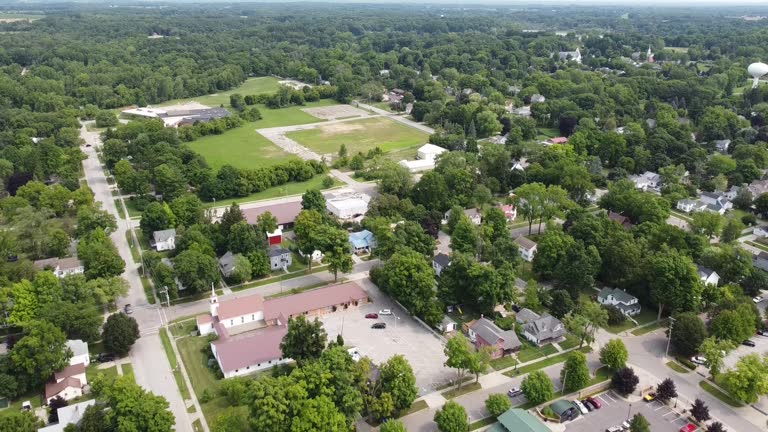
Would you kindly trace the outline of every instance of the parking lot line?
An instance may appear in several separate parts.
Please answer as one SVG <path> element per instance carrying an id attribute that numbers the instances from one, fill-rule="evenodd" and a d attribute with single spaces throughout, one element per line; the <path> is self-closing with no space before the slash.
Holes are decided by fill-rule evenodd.
<path id="1" fill-rule="evenodd" d="M 596 398 L 600 399 L 601 402 L 607 406 L 610 406 L 611 404 L 612 403 L 608 402 L 607 398 L 604 398 L 599 396 Z"/>

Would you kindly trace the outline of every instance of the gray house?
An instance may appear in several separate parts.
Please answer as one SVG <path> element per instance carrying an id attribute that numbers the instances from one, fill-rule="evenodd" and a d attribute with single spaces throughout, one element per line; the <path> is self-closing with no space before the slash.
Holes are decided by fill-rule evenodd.
<path id="1" fill-rule="evenodd" d="M 530 341 L 538 345 L 542 345 L 547 343 L 554 342 L 566 334 L 566 330 L 564 324 L 558 319 L 548 314 L 541 316 L 534 312 L 528 309 L 524 309 L 517 313 L 516 320 L 523 325 L 523 335 Z"/>
<path id="2" fill-rule="evenodd" d="M 487 346 L 491 348 L 491 357 L 495 359 L 505 356 L 520 350 L 521 344 L 514 330 L 503 330 L 497 326 L 494 322 L 486 318 L 481 317 L 472 324 L 468 330 L 469 339 L 474 343 L 476 348 L 480 349 Z"/>
<path id="3" fill-rule="evenodd" d="M 290 250 L 280 247 L 271 247 L 268 252 L 268 255 L 270 259 L 270 266 L 273 271 L 286 267 L 290 266 L 292 263 L 292 255 Z"/>
<path id="4" fill-rule="evenodd" d="M 599 292 L 597 299 L 600 304 L 613 306 L 620 310 L 625 316 L 633 316 L 641 312 L 641 308 L 638 299 L 634 296 L 622 290 L 606 287 Z"/>
<path id="5" fill-rule="evenodd" d="M 440 276 L 443 270 L 449 266 L 452 258 L 448 255 L 443 253 L 438 253 L 433 259 L 432 266 L 437 276 Z"/>
<path id="6" fill-rule="evenodd" d="M 226 277 L 230 277 L 235 268 L 235 255 L 231 251 L 227 251 L 218 261 L 220 270 L 223 276 Z"/>

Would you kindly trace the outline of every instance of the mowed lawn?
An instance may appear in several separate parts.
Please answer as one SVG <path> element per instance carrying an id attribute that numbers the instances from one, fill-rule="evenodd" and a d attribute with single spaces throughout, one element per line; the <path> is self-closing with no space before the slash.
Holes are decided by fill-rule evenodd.
<path id="1" fill-rule="evenodd" d="M 225 107 L 229 107 L 229 97 L 231 94 L 238 93 L 244 96 L 265 93 L 275 93 L 279 87 L 278 79 L 270 76 L 268 77 L 261 77 L 249 78 L 242 84 L 236 88 L 218 93 L 190 98 L 184 99 L 176 99 L 165 102 L 159 105 L 164 106 L 194 101 L 213 107 L 217 107 L 223 104 Z"/>
<path id="2" fill-rule="evenodd" d="M 428 134 L 387 118 L 377 118 L 323 125 L 313 129 L 291 132 L 285 135 L 319 154 L 337 153 L 341 145 L 345 144 L 351 156 L 359 152 L 364 153 L 373 148 L 379 146 L 384 152 L 419 146 L 428 141 Z"/>
<path id="3" fill-rule="evenodd" d="M 188 144 L 191 149 L 202 155 L 213 169 L 218 170 L 221 166 L 229 164 L 237 168 L 254 168 L 270 166 L 285 162 L 297 156 L 288 153 L 261 135 L 256 130 L 257 122 L 252 122 L 228 131 L 220 135 L 209 135 L 193 141 Z"/>
<path id="4" fill-rule="evenodd" d="M 285 108 L 275 109 L 270 109 L 263 105 L 256 105 L 263 117 L 255 123 L 257 129 L 296 125 L 315 123 L 325 121 L 315 117 L 303 111 L 301 109 L 338 105 L 339 103 L 332 99 L 324 99 L 317 101 L 309 102 L 302 106 L 293 106 Z"/>

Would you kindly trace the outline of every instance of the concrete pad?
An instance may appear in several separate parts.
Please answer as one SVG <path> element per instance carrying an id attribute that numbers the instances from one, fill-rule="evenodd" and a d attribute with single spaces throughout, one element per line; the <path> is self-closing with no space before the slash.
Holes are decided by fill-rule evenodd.
<path id="1" fill-rule="evenodd" d="M 440 393 L 436 391 L 428 394 L 423 397 L 423 400 L 427 403 L 428 407 L 433 408 L 438 408 L 443 406 L 447 401 Z"/>

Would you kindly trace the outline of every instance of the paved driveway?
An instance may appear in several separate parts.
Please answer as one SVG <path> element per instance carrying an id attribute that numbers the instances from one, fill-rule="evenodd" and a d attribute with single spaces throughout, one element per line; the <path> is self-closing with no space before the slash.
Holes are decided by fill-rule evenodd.
<path id="1" fill-rule="evenodd" d="M 356 347 L 361 356 L 367 356 L 377 363 L 384 362 L 396 354 L 402 354 L 409 362 L 413 368 L 420 395 L 433 391 L 435 387 L 446 382 L 454 376 L 454 371 L 444 366 L 446 358 L 443 352 L 443 342 L 417 322 L 385 295 L 381 294 L 377 287 L 367 279 L 358 281 L 368 292 L 374 301 L 357 309 L 326 315 L 321 318 L 330 341 L 338 334 L 342 334 L 346 345 Z M 365 319 L 365 313 L 377 313 L 382 309 L 390 309 L 394 315 L 381 316 L 377 319 Z M 387 324 L 387 329 L 372 329 L 371 324 L 382 321 Z"/>
<path id="2" fill-rule="evenodd" d="M 565 423 L 565 432 L 586 432 L 603 431 L 610 427 L 618 425 L 640 412 L 650 423 L 650 430 L 654 432 L 672 432 L 677 431 L 688 422 L 667 406 L 655 401 L 650 403 L 642 401 L 630 403 L 609 391 L 595 397 L 602 403 L 602 408 L 580 416 L 575 421 Z"/>

